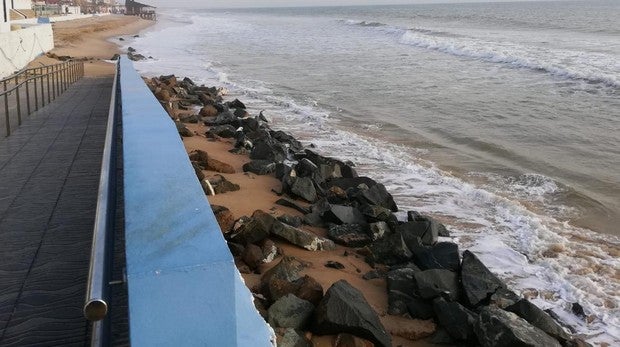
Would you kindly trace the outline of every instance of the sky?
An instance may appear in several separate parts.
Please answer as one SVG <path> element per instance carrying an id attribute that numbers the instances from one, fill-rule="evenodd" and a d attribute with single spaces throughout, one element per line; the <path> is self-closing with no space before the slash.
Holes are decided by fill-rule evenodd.
<path id="1" fill-rule="evenodd" d="M 434 3 L 445 3 L 450 2 L 454 3 L 465 2 L 490 2 L 499 0 L 417 0 L 340 0 L 336 1 L 332 0 L 242 0 L 137 0 L 140 2 L 159 7 L 189 7 L 212 8 L 254 7 L 278 7 L 287 6 L 291 7 L 300 6 L 332 6 L 336 5 L 340 6 L 353 5 L 374 5 L 397 4 Z M 514 0 L 503 0 L 506 1 L 516 1 Z"/>

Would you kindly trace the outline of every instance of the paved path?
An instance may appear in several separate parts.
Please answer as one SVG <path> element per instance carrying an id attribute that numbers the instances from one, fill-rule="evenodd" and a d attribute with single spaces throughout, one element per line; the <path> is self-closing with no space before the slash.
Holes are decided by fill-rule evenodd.
<path id="1" fill-rule="evenodd" d="M 81 312 L 85 293 L 101 160 L 112 85 L 112 78 L 84 78 L 73 85 L 53 103 L 24 120 L 24 124 L 9 137 L 0 139 L 0 346 L 87 346 L 89 327 Z"/>

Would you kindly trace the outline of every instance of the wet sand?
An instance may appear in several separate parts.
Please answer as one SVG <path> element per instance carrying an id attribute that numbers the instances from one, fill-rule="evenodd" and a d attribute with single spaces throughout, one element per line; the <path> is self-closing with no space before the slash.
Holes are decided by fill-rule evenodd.
<path id="1" fill-rule="evenodd" d="M 154 22 L 131 16 L 115 15 L 108 15 L 99 17 L 54 23 L 53 28 L 55 48 L 45 56 L 40 57 L 31 63 L 30 66 L 36 66 L 54 64 L 60 61 L 49 56 L 69 56 L 75 59 L 85 59 L 85 75 L 90 77 L 110 75 L 114 73 L 114 65 L 105 61 L 112 58 L 115 54 L 121 53 L 119 46 L 112 41 L 117 40 L 119 36 L 136 35 L 142 30 L 154 24 Z"/>

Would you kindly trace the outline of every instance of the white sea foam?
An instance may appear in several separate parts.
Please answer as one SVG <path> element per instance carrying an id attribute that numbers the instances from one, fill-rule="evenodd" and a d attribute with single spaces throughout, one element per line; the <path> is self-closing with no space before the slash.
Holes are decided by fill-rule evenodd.
<path id="1" fill-rule="evenodd" d="M 585 53 L 581 50 L 551 49 L 543 45 L 536 47 L 522 45 L 512 42 L 495 41 L 483 38 L 467 36 L 445 30 L 439 30 L 427 28 L 415 28 L 407 29 L 378 23 L 354 20 L 345 20 L 344 24 L 366 27 L 371 30 L 378 30 L 390 34 L 396 34 L 399 43 L 462 57 L 481 60 L 494 63 L 501 63 L 512 67 L 529 69 L 549 73 L 557 77 L 603 84 L 615 88 L 620 88 L 620 64 L 615 55 L 602 53 Z"/>

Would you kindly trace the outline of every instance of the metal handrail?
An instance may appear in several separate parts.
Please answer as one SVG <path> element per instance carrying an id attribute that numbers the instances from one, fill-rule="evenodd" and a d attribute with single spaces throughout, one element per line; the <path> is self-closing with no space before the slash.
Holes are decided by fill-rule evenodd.
<path id="1" fill-rule="evenodd" d="M 109 297 L 111 250 L 113 242 L 116 205 L 116 127 L 120 104 L 118 97 L 119 93 L 119 79 L 120 69 L 117 63 L 110 104 L 102 161 L 97 204 L 93 233 L 93 237 L 86 295 L 83 311 L 85 317 L 92 322 L 91 339 L 91 346 L 100 346 L 105 345 L 107 325 L 108 325 Z"/>
<path id="2" fill-rule="evenodd" d="M 9 96 L 14 95 L 13 101 L 17 117 L 18 127 L 22 124 L 22 91 L 25 87 L 26 115 L 30 115 L 33 111 L 32 103 L 34 102 L 34 111 L 38 111 L 40 107 L 43 107 L 48 104 L 68 88 L 73 83 L 77 81 L 84 76 L 84 63 L 81 61 L 68 61 L 58 64 L 24 69 L 10 76 L 0 80 L 0 86 L 3 87 L 0 91 L 0 98 L 4 103 L 4 110 L 6 133 L 7 138 L 11 133 L 11 117 L 12 115 L 10 107 Z M 34 100 L 32 100 L 31 94 L 34 94 Z"/>

